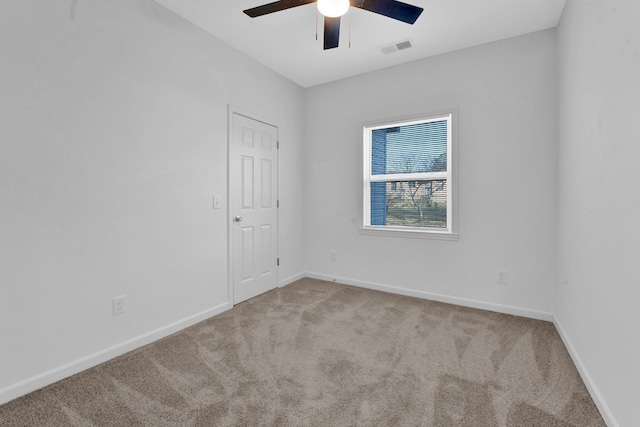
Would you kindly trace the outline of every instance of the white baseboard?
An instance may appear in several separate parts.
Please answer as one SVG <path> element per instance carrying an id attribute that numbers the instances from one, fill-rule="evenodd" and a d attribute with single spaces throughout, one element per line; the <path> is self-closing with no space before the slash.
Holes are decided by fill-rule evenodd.
<path id="1" fill-rule="evenodd" d="M 298 274 L 291 276 L 280 281 L 279 286 L 279 287 L 283 287 L 288 285 L 296 281 L 304 278 L 307 277 L 305 273 L 298 273 Z"/>
<path id="2" fill-rule="evenodd" d="M 280 281 L 279 287 L 283 287 L 305 277 L 335 282 L 343 284 L 447 303 L 553 322 L 592 398 L 608 427 L 620 427 L 580 358 L 557 317 L 551 313 L 463 298 L 449 296 L 370 282 L 326 275 L 318 273 L 307 272 L 297 274 Z M 14 399 L 73 375 L 160 339 L 228 310 L 232 308 L 231 304 L 227 302 L 211 308 L 90 355 L 9 386 L 0 390 L 0 404 L 6 403 Z"/>
<path id="3" fill-rule="evenodd" d="M 457 305 L 524 317 L 552 322 L 554 317 L 552 313 L 512 306 L 493 303 L 439 294 L 388 285 L 346 278 L 326 275 L 318 273 L 306 272 L 306 277 L 335 282 L 370 289 L 425 299 Z"/>
<path id="4" fill-rule="evenodd" d="M 578 371 L 593 400 L 605 422 L 608 427 L 620 427 L 616 420 L 592 378 L 590 375 L 563 327 L 558 318 L 554 314 L 553 318 L 553 322 Z"/>
<path id="5" fill-rule="evenodd" d="M 608 427 L 620 427 L 579 356 L 558 319 L 554 314 L 535 310 L 462 298 L 449 296 L 376 283 L 326 275 L 318 273 L 308 272 L 304 276 L 312 278 L 365 288 L 431 300 L 458 305 L 525 317 L 553 322 L 579 373 L 600 413 Z"/>
<path id="6" fill-rule="evenodd" d="M 121 343 L 40 374 L 4 388 L 0 390 L 0 404 L 6 403 L 14 399 L 90 368 L 172 334 L 225 311 L 233 307 L 227 302 L 172 323 Z"/>

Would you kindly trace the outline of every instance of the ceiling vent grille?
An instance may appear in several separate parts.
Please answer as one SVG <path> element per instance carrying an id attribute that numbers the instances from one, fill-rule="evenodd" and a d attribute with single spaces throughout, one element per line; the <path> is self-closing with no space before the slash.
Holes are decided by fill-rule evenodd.
<path id="1" fill-rule="evenodd" d="M 409 39 L 404 41 L 398 42 L 388 45 L 380 47 L 380 51 L 384 54 L 390 54 L 399 51 L 408 49 L 412 47 L 413 47 L 412 43 Z"/>

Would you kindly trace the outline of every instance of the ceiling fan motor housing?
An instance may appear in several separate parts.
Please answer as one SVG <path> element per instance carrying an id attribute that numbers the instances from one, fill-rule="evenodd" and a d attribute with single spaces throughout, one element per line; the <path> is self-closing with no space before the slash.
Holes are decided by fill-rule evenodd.
<path id="1" fill-rule="evenodd" d="M 338 47 L 340 31 L 340 16 L 344 15 L 351 6 L 372 12 L 397 20 L 410 24 L 414 24 L 423 11 L 423 8 L 415 6 L 395 0 L 317 0 L 317 8 L 324 16 L 324 50 Z M 316 3 L 316 0 L 281 0 L 244 10 L 244 13 L 252 18 L 312 3 Z"/>

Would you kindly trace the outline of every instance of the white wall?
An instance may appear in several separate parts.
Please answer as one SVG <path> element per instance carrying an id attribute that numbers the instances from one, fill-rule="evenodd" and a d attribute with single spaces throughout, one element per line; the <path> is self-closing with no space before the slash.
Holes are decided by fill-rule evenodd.
<path id="1" fill-rule="evenodd" d="M 614 426 L 612 412 L 619 426 L 636 426 L 640 419 L 638 404 L 640 400 L 640 312 L 638 308 L 640 276 L 640 264 L 638 258 L 640 242 L 640 192 L 638 186 L 640 182 L 640 83 L 640 3 L 634 0 L 568 0 L 558 29 L 560 82 L 559 120 L 560 124 L 559 188 L 558 289 L 557 318 L 577 355 L 580 363 L 605 404 L 601 409 Z"/>
<path id="2" fill-rule="evenodd" d="M 64 2 L 11 0 L 0 3 L 0 382 L 0 403 L 142 342 L 229 307 L 227 295 L 227 104 L 268 119 L 280 128 L 280 232 L 281 282 L 285 282 L 304 271 L 363 284 L 396 287 L 424 296 L 441 295 L 482 302 L 502 312 L 516 306 L 529 314 L 554 312 L 609 422 L 625 426 L 637 422 L 636 400 L 640 393 L 640 337 L 635 328 L 640 322 L 636 303 L 640 276 L 635 247 L 640 243 L 638 181 L 640 88 L 639 3 L 630 1 L 569 0 L 559 28 L 557 65 L 554 29 L 447 54 L 304 90 L 148 0 L 104 0 L 89 2 Z M 360 124 L 413 116 L 457 106 L 459 113 L 459 165 L 460 239 L 456 242 L 364 236 L 357 233 Z M 116 318 L 111 315 L 111 297 L 126 293 L 129 312 Z M 496 285 L 496 269 L 508 269 L 510 285 Z M 211 210 L 211 195 L 223 194 L 223 210 Z M 337 262 L 330 261 L 330 250 L 337 250 Z M 557 149 L 557 125 L 560 129 L 559 161 Z M 556 283 L 556 231 L 558 235 Z"/>
<path id="3" fill-rule="evenodd" d="M 368 286 L 377 285 L 405 288 L 403 292 L 431 297 L 435 294 L 483 302 L 500 311 L 509 311 L 508 306 L 524 309 L 528 315 L 548 317 L 553 308 L 553 287 L 555 271 L 555 223 L 557 128 L 557 74 L 555 30 L 548 30 L 430 58 L 308 89 L 306 101 L 306 174 L 305 178 L 306 270 L 317 275 Z M 361 125 L 396 118 L 409 118 L 455 106 L 459 111 L 459 241 L 447 241 L 370 236 L 358 234 L 360 142 Z M 509 285 L 496 283 L 498 269 L 508 270 Z M 337 261 L 330 261 L 330 251 L 335 249 Z"/>
<path id="4" fill-rule="evenodd" d="M 142 342 L 133 340 L 150 333 L 149 339 L 170 331 L 172 322 L 193 321 L 227 308 L 227 110 L 228 104 L 270 120 L 281 129 L 281 279 L 297 275 L 303 271 L 302 218 L 302 89 L 149 0 L 106 0 L 94 1 L 66 2 L 43 0 L 0 2 L 0 304 L 0 403 Z M 111 297 L 123 294 L 127 297 L 127 313 L 117 317 L 111 315 Z M 213 194 L 223 195 L 222 210 L 211 210 Z"/>

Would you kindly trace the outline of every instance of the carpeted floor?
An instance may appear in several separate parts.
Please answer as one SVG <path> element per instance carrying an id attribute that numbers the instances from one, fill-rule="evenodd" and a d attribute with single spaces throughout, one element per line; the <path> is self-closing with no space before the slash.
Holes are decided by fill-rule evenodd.
<path id="1" fill-rule="evenodd" d="M 579 376 L 553 325 L 550 323 L 308 279 L 304 279 L 238 305 L 231 310 L 178 333 L 21 398 L 0 407 L 0 426 L 427 426 L 592 427 L 605 425 Z"/>

